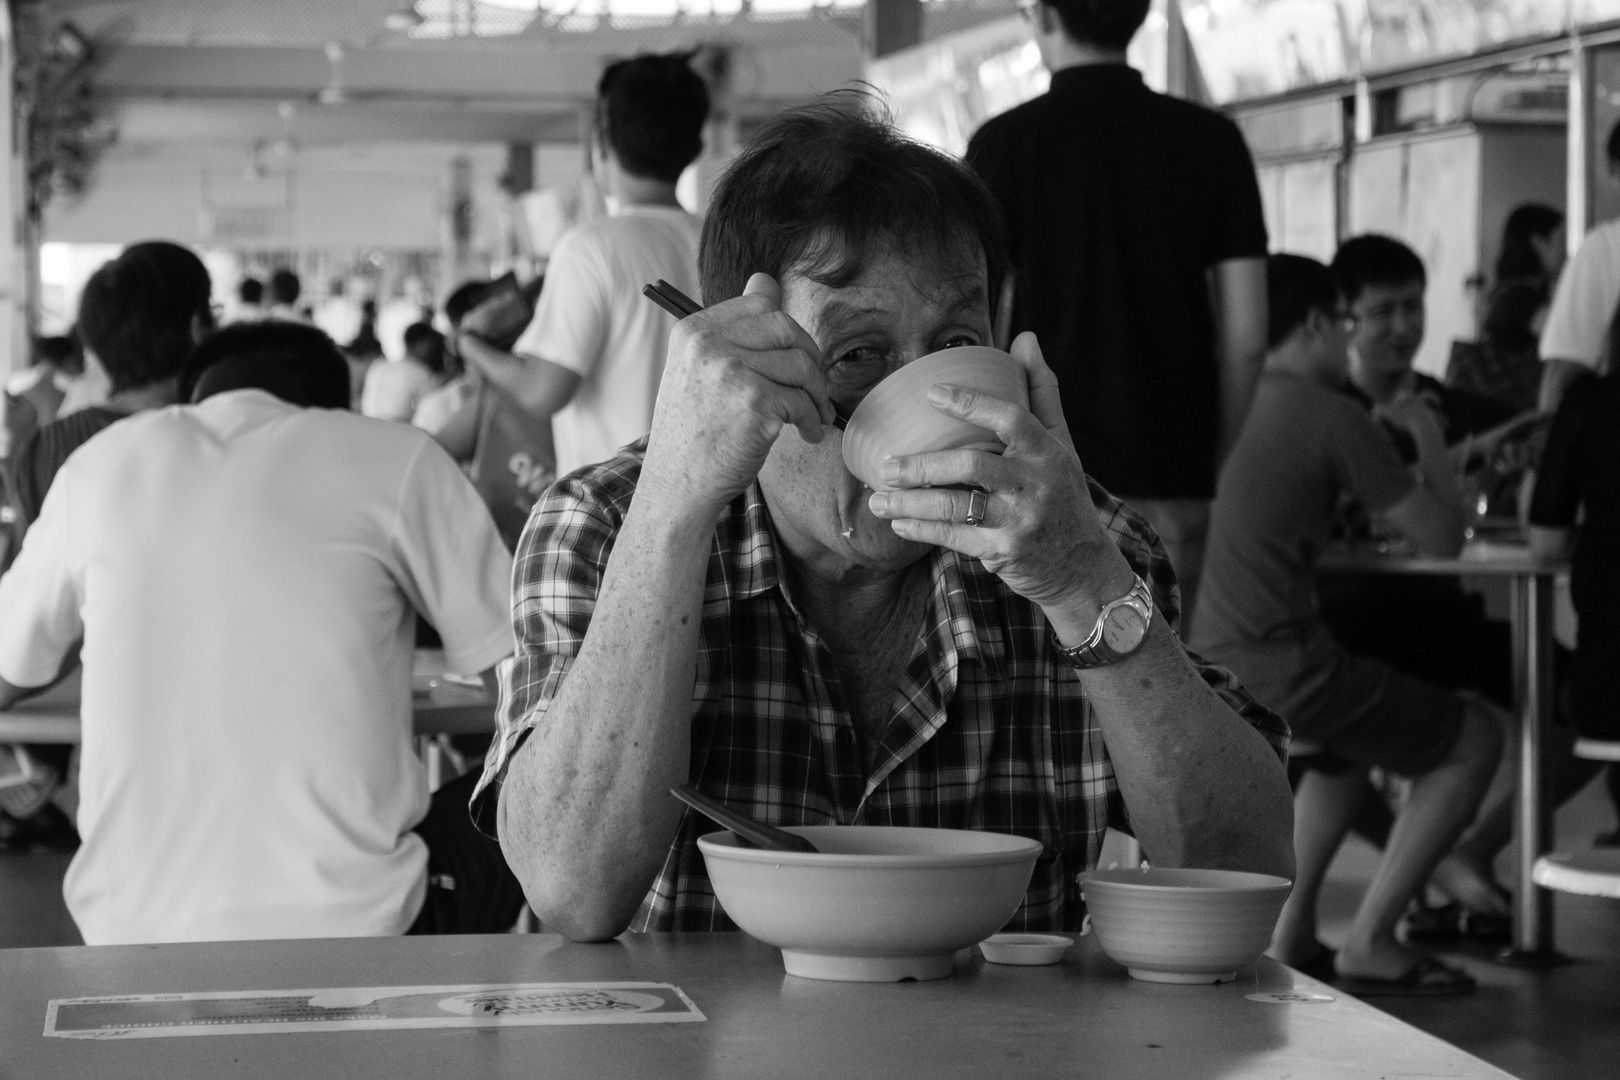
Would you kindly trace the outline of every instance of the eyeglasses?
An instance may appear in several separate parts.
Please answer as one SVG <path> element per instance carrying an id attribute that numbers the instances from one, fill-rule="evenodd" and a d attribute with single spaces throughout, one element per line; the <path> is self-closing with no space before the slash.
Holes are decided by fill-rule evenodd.
<path id="1" fill-rule="evenodd" d="M 1420 297 L 1401 301 L 1389 301 L 1369 306 L 1358 313 L 1352 313 L 1352 317 L 1359 321 L 1381 324 L 1391 322 L 1399 315 L 1409 321 L 1422 320 L 1426 314 L 1424 300 Z"/>

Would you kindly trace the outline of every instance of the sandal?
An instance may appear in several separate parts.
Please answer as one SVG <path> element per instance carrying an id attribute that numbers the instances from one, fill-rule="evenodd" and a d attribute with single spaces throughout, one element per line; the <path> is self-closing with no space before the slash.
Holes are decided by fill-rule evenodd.
<path id="1" fill-rule="evenodd" d="M 1420 960 L 1397 979 L 1385 979 L 1368 976 L 1341 975 L 1336 983 L 1337 988 L 1357 996 L 1439 996 L 1465 994 L 1474 990 L 1476 983 L 1472 976 L 1459 969 L 1451 967 L 1429 956 Z"/>
<path id="2" fill-rule="evenodd" d="M 1457 941 L 1461 936 L 1461 911 L 1455 903 L 1432 908 L 1419 901 L 1412 901 L 1402 919 L 1402 936 L 1407 942 L 1428 943 Z"/>

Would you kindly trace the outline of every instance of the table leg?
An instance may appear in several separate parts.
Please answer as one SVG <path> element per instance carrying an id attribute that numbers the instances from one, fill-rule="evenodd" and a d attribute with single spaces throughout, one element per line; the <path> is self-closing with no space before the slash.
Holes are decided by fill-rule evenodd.
<path id="1" fill-rule="evenodd" d="M 1513 578 L 1512 609 L 1515 696 L 1520 710 L 1520 756 L 1515 829 L 1517 855 L 1513 918 L 1513 944 L 1498 957 L 1504 962 L 1524 966 L 1544 966 L 1561 961 L 1553 946 L 1552 894 L 1534 883 L 1532 874 L 1536 860 L 1551 847 L 1551 817 L 1546 801 L 1545 768 L 1542 751 L 1546 725 L 1551 722 L 1555 704 L 1553 668 L 1553 615 L 1554 577 L 1550 574 L 1527 574 Z"/>

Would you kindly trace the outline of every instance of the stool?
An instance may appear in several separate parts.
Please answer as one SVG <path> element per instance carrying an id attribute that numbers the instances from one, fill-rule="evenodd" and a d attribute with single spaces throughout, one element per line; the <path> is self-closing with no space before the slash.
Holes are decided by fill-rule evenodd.
<path id="1" fill-rule="evenodd" d="M 1620 899 L 1620 849 L 1607 848 L 1573 853 L 1553 853 L 1538 859 L 1533 869 L 1533 881 L 1545 888 L 1576 894 Z"/>
<path id="2" fill-rule="evenodd" d="M 1573 752 L 1576 757 L 1589 760 L 1612 762 L 1620 762 L 1620 740 L 1604 740 L 1584 738 L 1578 738 L 1575 743 Z"/>

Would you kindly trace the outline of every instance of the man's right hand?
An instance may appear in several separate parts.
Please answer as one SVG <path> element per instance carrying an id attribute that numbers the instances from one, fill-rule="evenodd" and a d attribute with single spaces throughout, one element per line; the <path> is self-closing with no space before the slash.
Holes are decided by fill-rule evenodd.
<path id="1" fill-rule="evenodd" d="M 679 506 L 716 512 L 755 479 L 784 425 L 796 426 L 806 442 L 819 443 L 835 416 L 822 372 L 820 350 L 806 330 L 781 310 L 781 286 L 767 274 L 752 275 L 742 296 L 716 304 L 679 322 L 671 336 L 668 358 L 651 427 L 651 439 L 637 492 L 655 491 L 675 497 Z"/>

